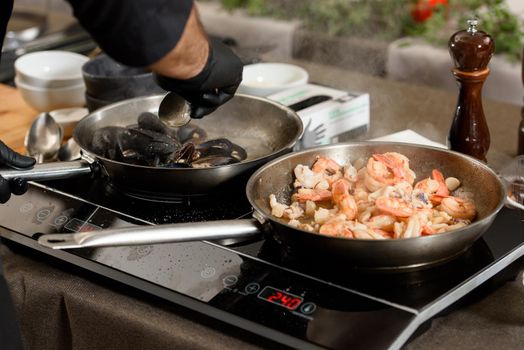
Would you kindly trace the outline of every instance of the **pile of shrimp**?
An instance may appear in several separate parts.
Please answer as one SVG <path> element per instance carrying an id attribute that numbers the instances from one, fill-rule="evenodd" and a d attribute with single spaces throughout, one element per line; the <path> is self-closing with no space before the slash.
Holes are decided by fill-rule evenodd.
<path id="1" fill-rule="evenodd" d="M 467 226 L 476 216 L 476 207 L 471 200 L 451 195 L 462 185 L 455 177 L 445 177 L 437 168 L 432 170 L 431 176 L 415 182 L 416 174 L 409 168 L 409 159 L 400 153 L 388 152 L 381 154 L 375 154 L 366 160 L 360 159 L 351 164 L 341 165 L 331 158 L 318 156 L 312 166 L 297 165 L 294 170 L 295 180 L 293 184 L 294 188 L 290 204 L 280 203 L 273 193 L 269 197 L 272 215 L 286 220 L 289 225 L 304 230 L 330 236 L 360 239 L 395 239 L 437 234 Z"/>

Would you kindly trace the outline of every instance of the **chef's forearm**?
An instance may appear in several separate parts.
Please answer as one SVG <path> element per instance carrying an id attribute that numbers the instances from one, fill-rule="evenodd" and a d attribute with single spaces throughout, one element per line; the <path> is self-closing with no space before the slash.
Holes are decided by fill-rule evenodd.
<path id="1" fill-rule="evenodd" d="M 180 39 L 176 46 L 165 56 L 149 67 L 155 72 L 167 77 L 181 79 L 187 79 L 196 76 L 203 68 L 206 64 L 209 52 L 209 45 L 207 37 L 199 18 L 197 8 L 193 6 L 193 9 Z"/>

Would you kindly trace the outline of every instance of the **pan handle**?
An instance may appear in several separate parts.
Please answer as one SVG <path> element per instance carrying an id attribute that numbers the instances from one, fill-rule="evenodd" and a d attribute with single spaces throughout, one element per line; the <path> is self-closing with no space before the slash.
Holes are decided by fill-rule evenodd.
<path id="1" fill-rule="evenodd" d="M 524 210 L 524 205 L 518 202 L 509 195 L 507 195 L 505 204 L 509 207 L 513 209 L 517 209 Z"/>
<path id="2" fill-rule="evenodd" d="M 8 180 L 16 178 L 21 178 L 28 181 L 35 181 L 63 179 L 76 177 L 83 174 L 88 174 L 92 172 L 91 163 L 85 160 L 75 160 L 77 161 L 61 162 L 53 162 L 37 164 L 31 169 L 27 170 L 13 169 L 0 169 L 0 175 Z"/>
<path id="3" fill-rule="evenodd" d="M 46 247 L 54 249 L 67 249 L 91 247 L 117 246 L 138 245 L 146 245 L 164 243 L 175 243 L 205 240 L 215 240 L 239 238 L 254 237 L 261 233 L 259 226 L 258 221 L 254 219 L 242 219 L 238 220 L 226 220 L 192 223 L 166 224 L 150 226 L 135 226 L 97 231 L 72 233 L 47 234 L 39 237 L 38 243 Z"/>

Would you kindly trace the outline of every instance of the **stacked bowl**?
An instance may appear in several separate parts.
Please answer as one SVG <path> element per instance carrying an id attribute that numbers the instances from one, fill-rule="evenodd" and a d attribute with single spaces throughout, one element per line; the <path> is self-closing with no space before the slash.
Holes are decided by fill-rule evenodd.
<path id="1" fill-rule="evenodd" d="M 86 106 L 90 112 L 109 104 L 128 99 L 141 96 L 153 95 L 165 92 L 155 82 L 152 72 L 146 68 L 140 67 L 133 67 L 127 66 L 115 61 L 103 53 L 84 64 L 82 71 L 84 81 L 86 88 L 85 98 L 86 102 Z"/>
<path id="2" fill-rule="evenodd" d="M 73 52 L 54 50 L 56 51 L 40 51 L 26 54 L 18 58 L 15 62 L 15 83 L 26 103 L 38 111 L 45 112 L 61 108 L 80 107 L 84 106 L 85 102 L 85 87 L 82 75 L 82 65 L 88 61 L 88 57 Z"/>
<path id="3" fill-rule="evenodd" d="M 265 97 L 276 93 L 282 91 L 307 84 L 309 79 L 309 75 L 307 71 L 301 67 L 290 64 L 275 62 L 263 62 L 244 66 L 243 73 L 243 79 L 239 87 L 238 92 L 246 94 Z"/>

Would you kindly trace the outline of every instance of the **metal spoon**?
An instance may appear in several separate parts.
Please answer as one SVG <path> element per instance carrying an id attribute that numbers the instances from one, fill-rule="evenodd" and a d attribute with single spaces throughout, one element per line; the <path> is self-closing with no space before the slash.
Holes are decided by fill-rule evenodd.
<path id="1" fill-rule="evenodd" d="M 170 91 L 163 99 L 160 104 L 158 112 L 159 117 L 162 122 L 171 127 L 179 127 L 187 124 L 191 120 L 190 113 L 190 105 L 185 99 L 178 95 Z"/>
<path id="2" fill-rule="evenodd" d="M 68 141 L 63 144 L 58 151 L 58 159 L 61 161 L 67 161 L 76 160 L 81 158 L 81 149 L 80 147 L 73 138 L 69 138 Z"/>
<path id="3" fill-rule="evenodd" d="M 31 125 L 25 136 L 24 144 L 29 155 L 35 157 L 38 163 L 42 163 L 47 159 L 52 159 L 56 154 L 60 147 L 63 136 L 63 132 L 62 128 L 46 111 L 37 116 Z"/>

